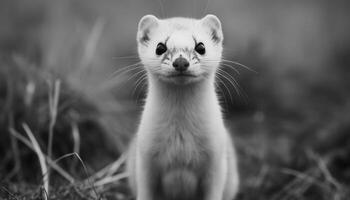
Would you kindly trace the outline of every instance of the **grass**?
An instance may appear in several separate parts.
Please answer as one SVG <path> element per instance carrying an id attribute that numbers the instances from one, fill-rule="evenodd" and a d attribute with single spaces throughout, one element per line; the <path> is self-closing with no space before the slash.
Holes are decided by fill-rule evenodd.
<path id="1" fill-rule="evenodd" d="M 2 68 L 1 75 L 5 88 L 1 88 L 4 93 L 1 97 L 4 102 L 4 112 L 1 116 L 1 128 L 3 135 L 1 152 L 5 157 L 2 161 L 1 174 L 1 197 L 7 199 L 77 199 L 104 199 L 106 195 L 102 195 L 107 185 L 118 185 L 118 182 L 125 181 L 126 175 L 122 170 L 124 166 L 125 156 L 119 157 L 109 149 L 104 146 L 107 141 L 105 135 L 98 135 L 106 132 L 99 123 L 99 114 L 95 115 L 97 107 L 80 95 L 74 95 L 67 87 L 68 83 L 67 79 L 62 85 L 58 75 L 48 71 L 43 72 L 37 68 L 22 68 L 30 65 L 24 58 L 13 56 L 10 62 L 12 68 L 6 67 Z M 100 167 L 106 165 L 102 170 L 94 170 L 87 166 L 80 156 L 80 151 L 83 151 L 82 155 L 96 161 L 96 156 L 98 157 L 96 166 Z M 89 58 L 85 54 L 84 63 L 88 62 Z M 85 132 L 81 139 L 81 130 Z M 11 145 L 7 145 L 8 139 L 11 141 Z M 36 155 L 37 159 L 33 159 L 32 155 Z M 107 158 L 110 164 L 103 160 Z M 96 36 L 89 38 L 96 40 Z M 93 42 L 89 42 L 89 49 Z M 97 150 L 88 150 L 93 147 Z M 96 154 L 105 154 L 105 157 Z M 92 54 L 90 49 L 87 54 Z M 96 140 L 96 137 L 104 139 Z M 90 134 L 87 139 L 86 134 Z"/>

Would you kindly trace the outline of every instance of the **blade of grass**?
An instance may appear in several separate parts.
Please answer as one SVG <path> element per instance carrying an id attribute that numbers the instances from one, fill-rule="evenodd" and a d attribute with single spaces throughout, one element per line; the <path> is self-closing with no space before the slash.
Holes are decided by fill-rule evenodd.
<path id="1" fill-rule="evenodd" d="M 7 193 L 10 197 L 10 200 L 13 199 L 14 199 L 18 200 L 19 199 L 6 188 L 3 186 L 1 186 L 1 190 L 2 190 Z"/>
<path id="2" fill-rule="evenodd" d="M 79 155 L 75 152 L 71 153 L 69 153 L 64 155 L 60 157 L 54 161 L 52 162 L 58 162 L 63 159 L 69 157 L 75 156 L 79 161 L 83 167 L 85 175 L 88 177 L 89 177 L 88 171 L 86 166 L 85 164 Z M 90 185 L 89 188 L 92 188 L 95 194 L 97 199 L 101 199 L 98 197 L 100 196 L 97 192 L 97 190 L 96 190 L 93 182 L 88 178 L 88 184 Z"/>
<path id="3" fill-rule="evenodd" d="M 80 152 L 80 134 L 79 129 L 76 123 L 72 123 L 72 132 L 74 144 L 73 148 L 73 152 L 75 152 L 79 154 Z"/>
<path id="4" fill-rule="evenodd" d="M 100 180 L 94 183 L 96 184 L 93 184 L 97 187 L 100 187 L 105 185 L 108 184 L 116 182 L 120 180 L 128 177 L 129 175 L 128 173 L 124 172 L 125 173 L 120 173 L 113 176 L 110 176 Z"/>
<path id="5" fill-rule="evenodd" d="M 294 176 L 295 178 L 292 182 L 282 189 L 283 192 L 278 194 L 280 194 L 278 198 L 272 198 L 275 199 L 281 199 L 282 194 L 286 194 L 288 196 L 293 195 L 292 191 L 296 192 L 297 195 L 302 195 L 299 193 L 303 192 L 302 193 L 312 185 L 318 186 L 319 187 L 324 191 L 330 191 L 331 188 L 325 183 L 317 178 L 319 173 L 317 169 L 313 168 L 305 172 L 300 172 L 292 169 L 284 168 L 286 169 L 282 169 L 282 173 Z"/>
<path id="6" fill-rule="evenodd" d="M 82 68 L 89 66 L 89 65 L 96 50 L 96 48 L 98 41 L 101 36 L 103 29 L 105 23 L 103 19 L 99 18 L 95 23 L 86 41 L 86 45 L 84 49 L 84 53 L 82 58 L 80 67 L 84 67 Z"/>
<path id="7" fill-rule="evenodd" d="M 45 175 L 48 170 L 45 160 L 45 157 L 38 143 L 28 125 L 24 123 L 22 125 L 24 129 L 32 144 L 36 154 L 38 157 L 43 177 L 43 182 L 45 191 L 49 194 L 49 174 Z M 47 196 L 45 195 L 44 194 L 44 199 L 47 200 Z"/>
<path id="8" fill-rule="evenodd" d="M 80 162 L 84 169 L 85 175 L 88 177 L 89 176 L 88 173 L 86 166 L 80 156 L 75 152 L 71 153 L 69 153 L 64 155 L 53 161 L 55 163 L 57 163 L 63 159 L 70 157 L 76 157 L 79 161 Z M 97 199 L 99 199 L 99 195 L 96 190 L 94 185 L 91 181 L 89 182 L 90 186 L 89 188 L 92 188 L 95 194 Z M 77 189 L 75 185 L 71 184 L 74 186 L 75 191 L 79 193 L 80 195 L 80 193 Z"/>
<path id="9" fill-rule="evenodd" d="M 53 90 L 50 82 L 49 85 L 49 109 L 50 115 L 49 132 L 48 151 L 48 157 L 52 158 L 52 149 L 53 135 L 54 127 L 56 122 L 57 116 L 57 111 L 59 98 L 60 90 L 60 84 L 61 84 L 60 80 L 56 80 L 54 84 L 54 88 Z"/>
<path id="10" fill-rule="evenodd" d="M 76 156 L 82 165 L 84 169 L 84 171 L 87 177 L 89 177 L 87 168 L 80 156 L 76 152 L 72 153 L 72 154 Z M 97 199 L 101 199 L 98 197 L 100 196 L 97 192 L 93 182 L 88 178 L 89 183 L 91 186 L 95 194 Z"/>
<path id="11" fill-rule="evenodd" d="M 25 105 L 27 108 L 31 106 L 34 96 L 36 88 L 36 86 L 34 82 L 33 81 L 29 81 L 26 85 L 25 92 L 26 90 L 24 98 Z"/>
<path id="12" fill-rule="evenodd" d="M 326 180 L 327 181 L 337 189 L 335 190 L 341 190 L 342 186 L 332 175 L 329 170 L 327 166 L 327 163 L 325 159 L 323 159 L 318 155 L 314 152 L 310 150 L 309 152 L 308 150 L 308 155 L 313 159 L 314 159 L 319 169 L 322 173 Z"/>
<path id="13" fill-rule="evenodd" d="M 80 152 L 80 135 L 78 125 L 74 122 L 72 122 L 71 125 L 73 141 L 73 152 L 75 152 L 79 154 Z M 77 165 L 78 164 L 76 159 L 75 159 L 70 167 L 72 168 L 70 169 L 75 169 Z"/>
<path id="14" fill-rule="evenodd" d="M 125 154 L 122 154 L 119 158 L 119 159 L 112 163 L 107 165 L 107 166 L 100 170 L 90 177 L 89 178 L 95 181 L 96 180 L 100 179 L 104 177 L 109 176 L 116 172 L 119 168 L 126 160 L 126 158 L 127 158 Z"/>
<path id="15" fill-rule="evenodd" d="M 70 175 L 63 169 L 55 163 L 52 159 L 47 156 L 46 157 L 47 163 L 48 163 L 50 167 L 54 169 L 56 171 L 64 178 L 73 185 L 75 183 L 75 179 Z M 34 151 L 34 148 L 30 141 L 26 138 L 20 134 L 15 130 L 11 128 L 9 128 L 10 133 L 19 140 L 23 143 L 29 148 Z"/>
<path id="16" fill-rule="evenodd" d="M 9 179 L 15 175 L 20 176 L 21 176 L 21 173 L 18 172 L 21 172 L 21 163 L 19 150 L 18 146 L 18 142 L 14 136 L 10 133 L 11 146 L 13 154 L 14 163 L 14 167 L 12 171 L 8 174 L 7 178 Z M 8 118 L 9 120 L 9 127 L 12 128 L 14 127 L 13 116 L 12 112 L 11 111 Z"/>

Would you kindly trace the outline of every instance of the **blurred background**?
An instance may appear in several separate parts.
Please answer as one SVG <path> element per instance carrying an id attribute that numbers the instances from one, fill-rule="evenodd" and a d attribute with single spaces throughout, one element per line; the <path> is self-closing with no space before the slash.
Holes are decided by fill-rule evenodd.
<path id="1" fill-rule="evenodd" d="M 218 92 L 221 100 L 227 125 L 232 132 L 238 153 L 241 179 L 241 188 L 237 199 L 335 199 L 347 199 L 350 194 L 350 17 L 348 1 L 303 0 L 264 0 L 181 0 L 177 1 L 163 0 L 99 0 L 63 0 L 57 1 L 33 0 L 29 1 L 13 0 L 0 0 L 0 197 L 6 199 L 26 198 L 31 199 L 46 198 L 42 194 L 45 183 L 43 177 L 50 175 L 49 199 L 132 199 L 126 186 L 123 171 L 123 153 L 136 130 L 148 84 L 133 69 L 138 66 L 136 35 L 138 21 L 144 14 L 153 14 L 160 18 L 179 16 L 200 18 L 209 13 L 217 15 L 221 20 L 224 33 L 224 58 L 245 65 L 251 69 L 232 63 L 221 67 L 240 84 L 240 92 L 236 92 L 228 80 L 219 85 Z M 43 174 L 42 166 L 38 159 L 42 154 L 51 172 Z M 30 132 L 37 143 L 30 139 Z M 35 146 L 41 149 L 41 153 L 35 150 Z"/>

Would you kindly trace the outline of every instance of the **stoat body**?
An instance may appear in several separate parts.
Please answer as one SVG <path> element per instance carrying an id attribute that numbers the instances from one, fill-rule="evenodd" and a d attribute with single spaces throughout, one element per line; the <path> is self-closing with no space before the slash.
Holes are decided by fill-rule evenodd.
<path id="1" fill-rule="evenodd" d="M 219 19 L 213 15 L 208 15 L 202 19 L 174 18 L 160 20 L 151 15 L 146 15 L 140 20 L 137 37 L 139 55 L 147 73 L 149 86 L 145 104 L 137 134 L 130 146 L 127 166 L 130 186 L 135 195 L 137 200 L 232 200 L 237 192 L 238 188 L 238 177 L 236 157 L 230 135 L 225 128 L 215 88 L 215 74 L 221 60 L 223 36 Z"/>

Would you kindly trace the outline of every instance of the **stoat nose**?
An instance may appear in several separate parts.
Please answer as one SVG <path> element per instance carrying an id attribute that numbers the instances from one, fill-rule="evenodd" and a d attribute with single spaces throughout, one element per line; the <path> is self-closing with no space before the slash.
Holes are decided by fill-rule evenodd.
<path id="1" fill-rule="evenodd" d="M 173 67 L 174 67 L 176 71 L 182 72 L 187 70 L 189 66 L 189 62 L 184 58 L 180 56 L 179 58 L 175 59 L 175 61 L 173 63 Z"/>

